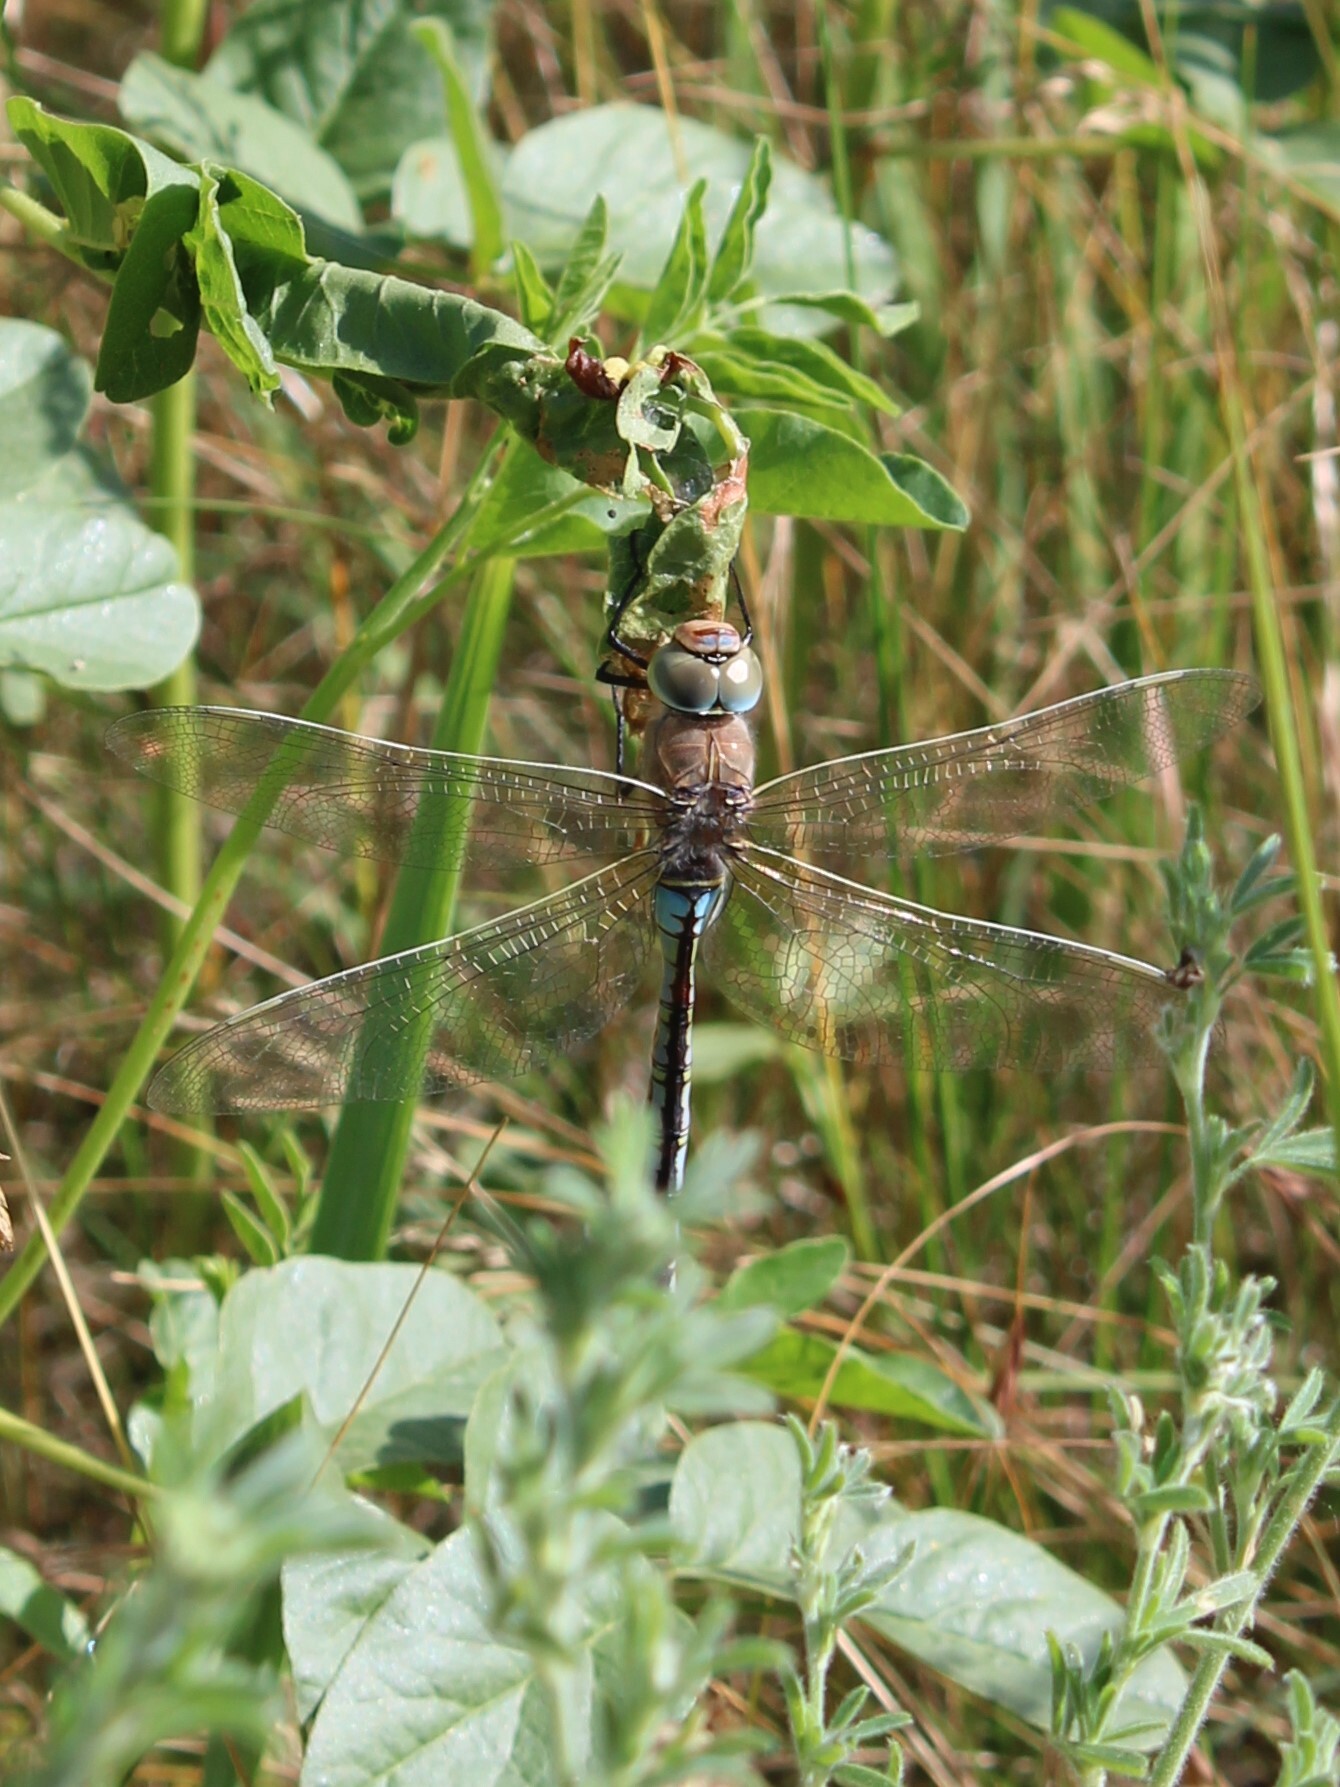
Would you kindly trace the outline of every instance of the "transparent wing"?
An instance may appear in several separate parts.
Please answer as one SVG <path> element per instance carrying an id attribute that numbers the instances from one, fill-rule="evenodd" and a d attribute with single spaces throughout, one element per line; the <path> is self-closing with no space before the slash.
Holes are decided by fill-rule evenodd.
<path id="1" fill-rule="evenodd" d="M 489 1078 L 510 1078 L 598 1031 L 637 989 L 654 935 L 648 897 L 657 877 L 657 857 L 647 850 L 545 899 L 443 941 L 391 956 L 271 999 L 197 1038 L 167 1063 L 150 1086 L 149 1102 L 160 1111 L 233 1112 L 313 1107 L 351 1100 L 394 1100 Z"/>
<path id="2" fill-rule="evenodd" d="M 1258 703 L 1260 690 L 1252 679 L 1231 671 L 1189 670 L 1155 675 L 1112 687 L 1004 723 L 931 741 L 837 759 L 775 779 L 757 790 L 749 824 L 749 836 L 763 845 L 837 863 L 892 848 L 934 854 L 963 850 L 1038 828 L 1047 817 L 1066 813 L 1153 774 L 1224 734 Z"/>
<path id="3" fill-rule="evenodd" d="M 277 791 L 266 823 L 321 846 L 353 855 L 440 869 L 460 863 L 468 842 L 492 860 L 544 863 L 578 857 L 623 855 L 641 843 L 664 809 L 661 795 L 651 786 L 594 770 L 561 768 L 417 749 L 273 715 L 201 706 L 147 711 L 118 720 L 107 734 L 108 747 L 139 772 L 227 812 L 242 813 L 264 783 Z"/>
<path id="4" fill-rule="evenodd" d="M 707 934 L 703 948 L 713 981 L 757 1021 L 810 1048 L 858 1062 L 902 1061 L 913 1066 L 956 1069 L 1015 1065 L 1048 1072 L 1069 1065 L 1105 1069 L 1159 1058 L 1153 1032 L 1160 1010 L 1179 995 L 1159 968 L 1063 940 L 946 914 L 878 893 L 767 851 L 741 851 L 733 863 L 734 883 L 723 915 Z"/>

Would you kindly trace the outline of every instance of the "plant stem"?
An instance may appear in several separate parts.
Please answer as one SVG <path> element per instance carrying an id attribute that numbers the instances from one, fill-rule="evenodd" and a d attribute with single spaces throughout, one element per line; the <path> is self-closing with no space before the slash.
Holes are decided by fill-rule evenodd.
<path id="1" fill-rule="evenodd" d="M 419 1098 L 413 1094 L 397 1103 L 348 1102 L 343 1108 L 332 1141 L 309 1250 L 348 1259 L 376 1259 L 385 1256 Z M 462 753 L 476 753 L 482 745 L 492 689 L 496 681 L 513 584 L 514 560 L 496 559 L 485 566 L 474 580 L 431 742 L 433 749 Z M 461 875 L 459 866 L 447 871 L 401 869 L 382 941 L 382 954 L 396 954 L 449 932 Z M 398 1046 L 422 1060 L 432 1035 L 431 1012 Z M 419 823 L 436 821 L 427 802 Z"/>
<path id="2" fill-rule="evenodd" d="M 1250 1600 L 1220 1617 L 1212 1630 L 1238 1637 L 1253 1621 L 1262 1594 L 1319 1486 L 1340 1456 L 1340 1399 L 1332 1407 L 1324 1424 L 1328 1439 L 1312 1446 L 1293 1468 L 1253 1563 L 1258 1585 Z M 1158 1762 L 1149 1779 L 1151 1787 L 1175 1787 L 1230 1660 L 1228 1652 L 1206 1652 L 1200 1660 Z"/>
<path id="3" fill-rule="evenodd" d="M 191 445 L 195 418 L 195 375 L 193 370 L 152 400 L 153 428 L 150 484 L 154 505 L 149 514 L 153 526 L 170 540 L 176 550 L 180 580 L 189 584 L 194 578 L 194 465 Z M 180 902 L 191 907 L 199 896 L 201 881 L 201 810 L 198 802 L 182 791 L 163 785 L 157 792 L 157 858 L 159 883 Z M 149 692 L 151 700 L 158 706 L 190 706 L 197 700 L 197 675 L 193 655 L 188 655 L 179 666 Z M 177 944 L 184 921 L 168 907 L 160 914 L 165 953 Z"/>

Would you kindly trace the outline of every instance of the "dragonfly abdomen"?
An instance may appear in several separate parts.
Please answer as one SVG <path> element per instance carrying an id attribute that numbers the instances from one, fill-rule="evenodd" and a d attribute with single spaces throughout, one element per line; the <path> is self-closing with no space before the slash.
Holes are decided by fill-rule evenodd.
<path id="1" fill-rule="evenodd" d="M 711 883 L 660 881 L 655 892 L 653 906 L 663 965 L 649 1098 L 658 1120 L 656 1187 L 664 1193 L 675 1193 L 682 1185 L 690 1131 L 692 1044 L 696 957 L 701 938 L 721 908 L 727 890 L 724 878 Z"/>

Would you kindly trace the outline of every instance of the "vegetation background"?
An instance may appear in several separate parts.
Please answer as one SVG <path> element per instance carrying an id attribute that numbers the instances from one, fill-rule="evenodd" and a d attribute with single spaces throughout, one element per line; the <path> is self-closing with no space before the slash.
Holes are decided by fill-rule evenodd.
<path id="1" fill-rule="evenodd" d="M 501 3 L 488 117 L 507 143 L 554 116 L 617 98 L 674 107 L 813 170 L 896 252 L 899 290 L 921 319 L 890 342 L 864 333 L 845 347 L 902 408 L 880 434 L 938 467 L 972 511 L 965 533 L 873 532 L 755 518 L 740 555 L 767 663 L 762 771 L 974 725 L 1166 665 L 1254 665 L 1249 537 L 1263 539 L 1301 732 L 1303 772 L 1317 860 L 1335 859 L 1340 705 L 1335 649 L 1340 583 L 1336 381 L 1340 110 L 1335 21 L 1321 4 L 1203 8 L 1227 47 L 1187 75 L 1209 205 L 1202 218 L 1140 59 L 1069 54 L 1038 4 L 610 5 Z M 990 1513 L 1115 1591 L 1129 1580 L 1130 1535 L 1110 1485 L 1108 1374 L 1155 1402 L 1171 1387 L 1167 1317 L 1149 1260 L 1181 1253 L 1191 1220 L 1179 1105 L 1160 1074 L 1102 1079 L 858 1072 L 782 1053 L 707 992 L 695 1085 L 696 1133 L 751 1131 L 761 1139 L 757 1202 L 707 1249 L 714 1270 L 805 1235 L 845 1233 L 855 1258 L 812 1330 L 837 1337 L 882 1268 L 889 1335 L 996 1403 L 1001 1441 L 953 1439 L 871 1416 L 852 1423 L 901 1500 Z M 263 410 L 208 339 L 200 355 L 195 456 L 199 699 L 294 712 L 369 604 L 453 504 L 495 425 L 472 405 L 432 406 L 409 448 L 347 423 L 325 390 Z M 59 1179 L 155 982 L 162 955 L 145 885 L 146 791 L 114 773 L 99 745 L 116 700 L 38 700 L 17 681 L 4 690 L 0 800 L 0 1062 L 39 1192 Z M 1166 960 L 1158 861 L 1180 846 L 1187 794 L 1199 800 L 1224 881 L 1281 822 L 1276 768 L 1259 718 L 1173 780 L 1112 802 L 1057 839 L 923 869 L 915 892 L 929 903 Z M 155 1375 L 138 1262 L 240 1250 L 218 1196 L 250 1186 L 231 1128 L 214 1138 L 150 1117 L 126 1127 L 66 1241 L 69 1269 L 113 1394 L 123 1410 Z M 520 564 L 485 748 L 500 754 L 609 766 L 611 710 L 590 677 L 602 626 L 603 564 L 569 555 Z M 1336 1363 L 1340 1246 L 1334 1179 L 1272 1169 L 1237 1187 L 1215 1238 L 1234 1272 L 1274 1276 L 1279 1380 Z M 383 877 L 270 840 L 229 916 L 256 952 L 314 976 L 369 957 L 385 911 Z M 69 1596 L 92 1605 L 124 1568 L 131 1534 L 122 1507 L 85 1477 L 12 1446 L 0 1454 L 1 1536 Z M 153 6 L 46 0 L 13 20 L 12 79 L 59 111 L 113 119 L 117 80 L 160 30 Z M 493 1188 L 506 1197 L 535 1161 L 586 1157 L 588 1129 L 617 1090 L 644 1095 L 649 1012 L 501 1100 L 511 1122 Z M 54 1279 L 46 1278 L 0 1336 L 4 1401 L 91 1456 L 115 1456 Z M 916 1779 L 1042 1779 L 1034 1740 L 948 1682 L 890 1653 L 880 1667 L 916 1718 Z M 1212 1059 L 1211 1103 L 1237 1124 L 1271 1115 L 1317 1034 L 1307 994 L 1242 983 Z M 1322 1501 L 1267 1596 L 1257 1636 L 1326 1690 L 1340 1679 L 1334 1501 Z M 377 736 L 423 739 L 458 645 L 459 613 L 448 605 L 389 653 L 340 709 L 340 724 Z M 500 1106 L 450 1101 L 421 1122 L 393 1248 L 418 1258 Z M 106 307 L 100 287 L 5 223 L 0 309 L 48 323 L 94 358 Z M 1262 1782 L 1285 1722 L 1279 1690 L 1258 1669 L 1234 1670 L 1193 1779 Z M 36 1645 L 0 1649 L 0 1747 L 39 1724 L 47 1666 Z M 148 412 L 97 401 L 89 428 L 137 490 L 150 485 Z M 1245 517 L 1224 423 L 1225 364 L 1247 421 L 1261 502 Z M 276 983 L 221 947 L 196 998 L 247 1004 Z M 449 1244 L 486 1295 L 510 1286 L 466 1221 Z M 468 279 L 465 263 L 420 244 L 403 261 L 425 275 Z M 251 1131 L 284 1188 L 293 1163 L 274 1124 Z M 135 1780 L 196 1779 L 181 1751 L 141 1766 Z M 290 1126 L 319 1164 L 321 1126 Z M 26 1235 L 24 1187 L 5 1179 Z"/>

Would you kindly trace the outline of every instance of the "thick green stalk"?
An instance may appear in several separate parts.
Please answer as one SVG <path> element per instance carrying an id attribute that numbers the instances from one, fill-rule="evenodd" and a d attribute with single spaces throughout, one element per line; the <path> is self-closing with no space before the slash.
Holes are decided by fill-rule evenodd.
<path id="1" fill-rule="evenodd" d="M 344 1106 L 333 1138 L 310 1245 L 311 1251 L 351 1259 L 383 1258 L 395 1212 L 418 1099 L 413 1094 L 397 1104 L 348 1103 Z M 493 560 L 478 573 L 469 596 L 460 637 L 431 742 L 437 750 L 478 753 L 483 741 L 490 698 L 500 663 L 514 576 L 514 560 Z M 407 866 L 401 869 L 381 945 L 388 956 L 442 936 L 450 930 L 460 878 L 460 867 L 432 872 Z M 421 1060 L 432 1037 L 433 1013 L 427 1012 L 400 1046 Z M 431 812 L 419 817 L 432 823 Z"/>
<path id="2" fill-rule="evenodd" d="M 153 428 L 150 482 L 153 504 L 151 522 L 174 545 L 181 581 L 192 582 L 194 574 L 194 465 L 192 448 L 195 414 L 195 375 L 193 370 L 152 400 Z M 157 862 L 159 883 L 182 904 L 191 907 L 199 896 L 201 881 L 201 805 L 182 791 L 163 786 L 157 792 Z M 190 706 L 197 700 L 197 674 L 193 655 L 189 656 L 149 693 L 158 706 Z M 184 920 L 166 907 L 160 917 L 165 951 L 176 945 Z"/>
<path id="3" fill-rule="evenodd" d="M 194 577 L 195 540 L 193 439 L 196 405 L 196 379 L 193 367 L 174 385 L 156 394 L 152 406 L 153 427 L 150 478 L 153 526 L 174 544 L 181 581 L 191 583 Z M 201 816 L 199 804 L 182 792 L 163 786 L 158 793 L 157 858 L 159 880 L 165 889 L 187 906 L 195 904 L 201 884 Z M 162 0 L 160 50 L 165 61 L 192 70 L 199 60 L 207 16 L 207 0 Z M 194 656 L 189 656 L 151 692 L 151 700 L 158 706 L 194 705 L 198 695 Z M 183 922 L 172 910 L 164 908 L 160 919 L 166 952 L 176 944 Z"/>

